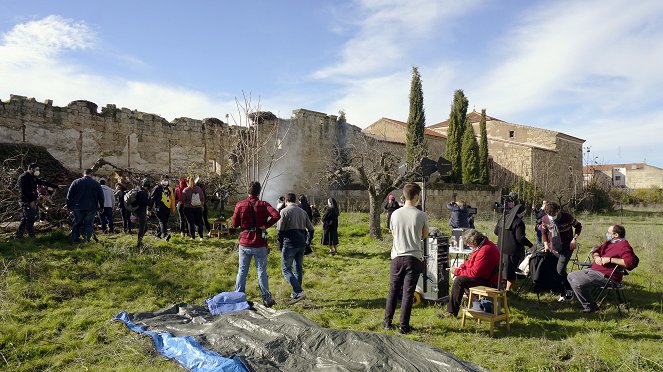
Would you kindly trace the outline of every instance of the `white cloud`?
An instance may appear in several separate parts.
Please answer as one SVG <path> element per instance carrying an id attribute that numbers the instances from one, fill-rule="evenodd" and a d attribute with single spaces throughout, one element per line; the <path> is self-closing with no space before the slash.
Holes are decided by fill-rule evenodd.
<path id="1" fill-rule="evenodd" d="M 490 114 L 511 121 L 522 121 L 537 125 L 543 116 L 551 123 L 548 128 L 562 131 L 586 139 L 601 158 L 617 161 L 617 147 L 622 149 L 622 161 L 641 161 L 647 145 L 661 144 L 661 136 L 651 136 L 660 130 L 663 113 L 660 109 L 662 102 L 659 92 L 663 91 L 663 70 L 659 67 L 663 56 L 663 1 L 611 1 L 579 2 L 573 1 L 557 2 L 528 10 L 521 15 L 522 22 L 518 28 L 502 37 L 491 54 L 494 66 L 472 83 L 468 90 L 471 99 L 486 107 Z M 647 157 L 663 161 L 661 154 Z"/>
<path id="2" fill-rule="evenodd" d="M 597 2 L 560 2 L 522 14 L 525 21 L 518 29 L 502 38 L 493 56 L 498 65 L 472 84 L 472 95 L 496 112 L 504 116 L 558 104 L 573 102 L 586 97 L 594 98 L 588 104 L 598 104 L 598 109 L 608 109 L 636 100 L 663 82 L 663 75 L 657 62 L 663 54 L 663 28 L 659 20 L 663 12 L 663 2 L 647 2 L 601 1 Z"/>
<path id="3" fill-rule="evenodd" d="M 11 94 L 16 94 L 35 97 L 39 100 L 52 99 L 56 105 L 63 106 L 73 100 L 82 99 L 92 101 L 101 106 L 111 103 L 124 107 L 157 114 L 171 120 L 176 117 L 185 116 L 200 119 L 207 117 L 218 117 L 225 121 L 225 114 L 236 110 L 234 100 L 217 100 L 201 92 L 156 82 L 134 81 L 118 77 L 95 75 L 80 62 L 74 64 L 62 57 L 65 52 L 81 51 L 98 48 L 98 37 L 89 26 L 82 22 L 77 22 L 52 15 L 43 19 L 17 25 L 1 37 L 0 52 L 0 97 L 7 97 Z M 129 56 L 120 56 L 124 60 L 131 60 L 135 64 L 141 64 L 140 60 Z"/>
<path id="4" fill-rule="evenodd" d="M 77 23 L 55 15 L 51 15 L 40 20 L 17 25 L 10 31 L 2 36 L 2 46 L 0 52 L 5 63 L 10 62 L 18 63 L 23 62 L 42 62 L 64 50 L 87 49 L 93 47 L 96 38 L 93 32 L 86 24 L 81 22 Z"/>
<path id="5" fill-rule="evenodd" d="M 407 53 L 414 45 L 418 45 L 429 36 L 431 30 L 447 19 L 470 10 L 476 2 L 413 0 L 404 2 L 396 0 L 364 0 L 359 2 L 357 12 L 360 20 L 356 22 L 357 34 L 346 43 L 340 52 L 341 59 L 329 66 L 324 67 L 314 72 L 313 77 L 320 79 L 333 79 L 351 77 L 381 76 L 385 74 L 393 73 L 394 65 L 403 65 L 402 61 L 409 59 Z"/>
<path id="6" fill-rule="evenodd" d="M 345 82 L 345 87 L 341 98 L 330 103 L 325 111 L 329 113 L 334 113 L 341 109 L 346 111 L 348 123 L 364 128 L 383 117 L 407 122 L 409 107 L 409 94 L 411 82 L 411 70 L 407 70 L 396 73 L 379 77 L 349 80 Z M 424 94 L 424 104 L 426 116 L 426 124 L 431 125 L 440 121 L 440 119 L 448 116 L 449 106 L 441 103 L 449 102 L 453 91 L 451 87 L 452 71 L 448 66 L 428 67 L 424 66 L 419 68 Z"/>

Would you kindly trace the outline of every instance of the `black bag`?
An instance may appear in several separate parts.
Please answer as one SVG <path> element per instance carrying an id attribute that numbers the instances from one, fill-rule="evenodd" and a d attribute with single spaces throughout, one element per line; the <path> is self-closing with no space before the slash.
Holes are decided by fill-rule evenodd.
<path id="1" fill-rule="evenodd" d="M 563 288 L 562 277 L 558 274 L 556 270 L 558 259 L 553 253 L 537 251 L 538 252 L 533 253 L 529 263 L 530 267 L 530 273 L 533 285 L 532 287 L 532 291 L 537 293 L 550 290 L 551 291 L 560 293 Z"/>
<path id="2" fill-rule="evenodd" d="M 492 301 L 488 298 L 482 297 L 483 298 L 479 298 L 472 301 L 472 309 L 476 311 L 480 311 L 488 313 L 493 314 L 494 309 Z"/>

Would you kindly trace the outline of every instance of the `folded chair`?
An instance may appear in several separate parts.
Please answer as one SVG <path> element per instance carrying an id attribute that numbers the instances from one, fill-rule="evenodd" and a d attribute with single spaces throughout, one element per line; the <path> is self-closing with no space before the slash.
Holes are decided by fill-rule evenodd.
<path id="1" fill-rule="evenodd" d="M 616 301 L 618 311 L 620 316 L 624 316 L 621 310 L 622 304 L 628 313 L 630 310 L 629 305 L 626 299 L 624 291 L 625 287 L 623 283 L 616 282 L 613 278 L 614 275 L 622 272 L 624 276 L 628 275 L 628 271 L 622 266 L 616 265 L 610 276 L 606 275 L 606 283 L 599 290 L 598 286 L 595 291 L 595 298 L 596 304 L 600 307 L 602 303 L 608 296 L 609 292 L 612 292 Z"/>
<path id="2" fill-rule="evenodd" d="M 574 255 L 571 270 L 569 271 L 574 271 L 577 266 L 578 270 L 586 268 L 589 268 L 592 264 L 593 260 L 592 257 L 592 253 L 599 247 L 597 246 L 592 247 L 588 253 L 587 256 L 584 261 L 580 261 L 578 257 L 578 253 L 580 249 L 579 243 L 574 253 Z"/>

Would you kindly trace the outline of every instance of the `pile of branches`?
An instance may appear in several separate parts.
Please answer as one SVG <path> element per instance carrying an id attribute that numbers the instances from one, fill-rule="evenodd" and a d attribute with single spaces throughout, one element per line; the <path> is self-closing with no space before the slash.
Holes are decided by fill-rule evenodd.
<path id="1" fill-rule="evenodd" d="M 24 173 L 28 166 L 27 162 L 28 158 L 28 154 L 24 152 L 20 152 L 16 154 L 8 157 L 3 160 L 0 168 L 0 228 L 5 230 L 16 228 L 12 226 L 20 221 L 22 214 L 20 187 L 18 183 L 19 176 Z M 73 175 L 70 171 L 63 174 L 59 173 L 48 179 L 49 182 L 55 183 L 62 186 L 54 190 L 50 189 L 40 194 L 38 201 L 39 208 L 37 218 L 37 220 L 44 220 L 52 225 L 59 226 L 68 223 L 69 214 L 66 208 L 66 197 L 68 186 L 72 179 Z"/>

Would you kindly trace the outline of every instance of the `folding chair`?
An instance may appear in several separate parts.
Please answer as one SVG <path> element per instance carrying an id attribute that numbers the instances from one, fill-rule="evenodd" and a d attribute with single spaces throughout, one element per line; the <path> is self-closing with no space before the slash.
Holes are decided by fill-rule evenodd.
<path id="1" fill-rule="evenodd" d="M 591 266 L 593 261 L 592 258 L 592 254 L 598 247 L 599 246 L 595 246 L 589 251 L 587 256 L 584 261 L 580 261 L 578 257 L 578 253 L 580 249 L 580 245 L 578 244 L 574 254 L 571 270 L 569 271 L 574 271 L 575 266 L 576 268 L 577 266 L 578 270 L 590 267 Z"/>
<path id="2" fill-rule="evenodd" d="M 623 266 L 616 265 L 609 277 L 606 274 L 606 283 L 600 289 L 596 288 L 595 293 L 596 293 L 595 298 L 598 307 L 600 307 L 602 303 L 608 295 L 609 292 L 612 292 L 617 303 L 617 308 L 620 316 L 623 316 L 621 309 L 622 304 L 626 309 L 628 313 L 630 310 L 629 305 L 626 299 L 624 291 L 626 285 L 616 282 L 613 278 L 614 275 L 622 272 L 624 276 L 628 275 L 628 272 Z"/>

